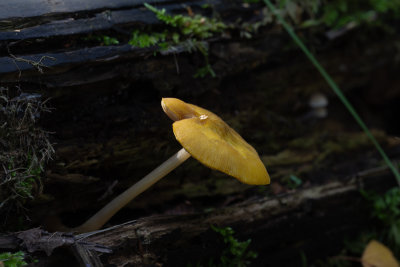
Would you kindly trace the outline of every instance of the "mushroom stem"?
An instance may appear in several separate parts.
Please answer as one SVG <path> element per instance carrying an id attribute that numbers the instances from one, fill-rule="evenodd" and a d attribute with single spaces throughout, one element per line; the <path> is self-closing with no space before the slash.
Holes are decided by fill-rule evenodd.
<path id="1" fill-rule="evenodd" d="M 86 222 L 79 226 L 75 228 L 70 229 L 71 231 L 81 233 L 88 232 L 100 229 L 110 218 L 133 199 L 158 181 L 181 164 L 191 156 L 184 148 L 183 148 L 151 172 L 118 196 L 110 202 L 90 218 Z"/>

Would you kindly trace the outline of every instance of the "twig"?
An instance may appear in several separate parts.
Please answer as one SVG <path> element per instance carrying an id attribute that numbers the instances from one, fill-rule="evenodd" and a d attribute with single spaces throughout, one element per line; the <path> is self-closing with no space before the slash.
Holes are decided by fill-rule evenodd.
<path id="1" fill-rule="evenodd" d="M 133 221 L 128 221 L 124 223 L 116 225 L 106 228 L 90 232 L 86 233 L 83 233 L 76 236 L 76 241 L 81 241 L 91 236 L 101 233 L 111 231 L 125 225 L 133 224 L 134 223 L 138 221 L 136 220 L 131 220 Z"/>
<path id="2" fill-rule="evenodd" d="M 50 59 L 54 61 L 56 60 L 56 58 L 49 56 L 43 56 L 37 61 L 26 59 L 21 57 L 17 57 L 11 53 L 9 47 L 8 48 L 8 52 L 10 56 L 14 59 L 14 63 L 17 67 L 19 70 L 19 76 L 21 76 L 21 71 L 18 66 L 15 62 L 23 62 L 27 63 L 31 65 L 35 68 L 41 73 L 43 73 L 43 68 L 48 67 L 46 68 L 51 68 L 42 63 L 42 61 L 46 59 Z"/>

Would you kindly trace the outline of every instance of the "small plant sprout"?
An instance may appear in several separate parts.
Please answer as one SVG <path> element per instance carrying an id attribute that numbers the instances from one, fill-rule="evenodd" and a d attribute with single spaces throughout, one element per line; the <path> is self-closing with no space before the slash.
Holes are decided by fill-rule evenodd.
<path id="1" fill-rule="evenodd" d="M 236 178 L 243 183 L 254 185 L 264 185 L 270 183 L 270 178 L 264 165 L 260 159 L 255 149 L 245 141 L 242 137 L 226 124 L 223 120 L 213 113 L 209 111 L 194 105 L 186 103 L 178 99 L 172 98 L 163 98 L 161 103 L 164 111 L 174 121 L 173 126 L 174 135 L 181 144 L 183 148 L 170 158 L 135 184 L 118 196 L 80 226 L 68 230 L 81 233 L 100 229 L 111 217 L 132 200 L 181 164 L 191 156 L 210 168 L 218 170 Z"/>
<path id="2" fill-rule="evenodd" d="M 220 260 L 220 264 L 211 264 L 208 266 L 232 266 L 245 267 L 250 265 L 252 260 L 258 257 L 257 253 L 248 249 L 251 242 L 251 238 L 246 241 L 240 241 L 234 237 L 234 231 L 231 227 L 227 227 L 221 228 L 211 225 L 211 229 L 220 234 L 223 238 L 223 240 L 226 245 L 226 247 L 222 253 Z"/>

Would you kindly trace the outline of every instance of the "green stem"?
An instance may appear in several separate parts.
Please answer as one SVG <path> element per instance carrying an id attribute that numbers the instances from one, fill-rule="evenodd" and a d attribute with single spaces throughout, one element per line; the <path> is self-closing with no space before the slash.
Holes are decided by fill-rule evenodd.
<path id="1" fill-rule="evenodd" d="M 307 57 L 320 73 L 348 110 L 359 125 L 370 139 L 383 158 L 386 163 L 393 173 L 399 185 L 400 185 L 400 175 L 398 171 L 375 138 L 370 131 L 348 100 L 330 76 L 304 44 L 299 38 L 290 26 L 277 11 L 273 4 L 268 0 L 264 0 L 264 2 L 272 11 L 288 33 L 294 41 L 301 49 Z"/>

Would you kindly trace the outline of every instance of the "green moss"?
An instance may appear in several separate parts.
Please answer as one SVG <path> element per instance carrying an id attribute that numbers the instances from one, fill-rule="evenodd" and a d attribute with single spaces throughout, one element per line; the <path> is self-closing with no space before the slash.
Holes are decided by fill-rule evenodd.
<path id="1" fill-rule="evenodd" d="M 180 46 L 189 52 L 199 51 L 204 57 L 206 63 L 204 67 L 200 68 L 194 76 L 195 77 L 204 77 L 208 75 L 215 77 L 216 75 L 211 66 L 208 59 L 208 47 L 203 44 L 204 40 L 220 33 L 228 27 L 223 22 L 216 19 L 202 16 L 197 14 L 193 16 L 185 16 L 180 14 L 176 15 L 167 14 L 166 9 L 158 9 L 151 5 L 144 3 L 145 7 L 154 12 L 158 19 L 165 24 L 166 28 L 163 32 L 149 32 L 138 30 L 133 31 L 129 44 L 141 48 L 145 48 L 154 46 L 158 46 L 160 51 L 164 50 L 173 49 L 174 46 Z"/>
<path id="2" fill-rule="evenodd" d="M 143 48 L 155 45 L 159 45 L 165 49 L 171 46 L 184 43 L 189 40 L 193 43 L 215 36 L 213 35 L 221 32 L 228 27 L 222 22 L 213 18 L 208 18 L 200 15 L 186 16 L 180 14 L 174 15 L 167 14 L 165 9 L 158 9 L 151 5 L 144 3 L 145 7 L 154 12 L 158 19 L 168 27 L 162 32 L 150 32 L 135 30 L 129 43 L 132 45 Z M 195 48 L 201 50 L 197 45 L 189 47 L 188 45 L 188 50 Z"/>
<path id="3" fill-rule="evenodd" d="M 224 23 L 214 18 L 210 18 L 202 16 L 197 14 L 193 16 L 185 16 L 180 14 L 176 15 L 171 15 L 167 14 L 165 9 L 158 9 L 153 6 L 149 4 L 145 3 L 145 7 L 154 12 L 159 20 L 179 31 L 178 32 L 182 35 L 187 36 L 191 38 L 204 39 L 212 37 L 215 33 L 219 33 L 228 27 Z"/>
<path id="4" fill-rule="evenodd" d="M 156 45 L 161 43 L 159 42 L 165 42 L 165 41 L 167 37 L 167 32 L 159 33 L 153 33 L 149 34 L 144 32 L 140 32 L 139 30 L 135 30 L 132 34 L 132 38 L 130 39 L 128 43 L 133 46 L 144 48 L 150 47 Z"/>
<path id="5" fill-rule="evenodd" d="M 107 46 L 112 45 L 118 45 L 119 43 L 119 42 L 116 38 L 104 35 L 100 37 L 102 40 L 103 44 Z"/>
<path id="6" fill-rule="evenodd" d="M 211 229 L 217 233 L 220 234 L 226 247 L 222 252 L 221 257 L 217 260 L 211 258 L 206 266 L 211 267 L 245 267 L 251 265 L 251 261 L 257 258 L 258 254 L 253 251 L 248 249 L 251 242 L 251 238 L 246 241 L 240 241 L 234 237 L 234 230 L 230 227 L 218 227 L 211 225 Z M 199 267 L 205 266 L 200 263 L 194 264 L 189 263 L 186 267 L 190 267 L 194 266 Z"/>
<path id="7" fill-rule="evenodd" d="M 85 41 L 95 41 L 99 42 L 102 45 L 107 46 L 114 45 L 118 45 L 119 43 L 118 39 L 114 37 L 111 37 L 107 35 L 89 35 L 89 36 L 82 39 Z"/>
<path id="8" fill-rule="evenodd" d="M 1 253 L 0 256 L 0 266 L 9 267 L 17 267 L 29 265 L 24 260 L 24 256 L 25 258 L 24 252 L 20 251 L 18 252 L 13 253 L 9 252 Z"/>

